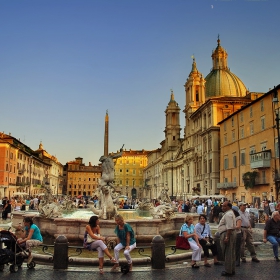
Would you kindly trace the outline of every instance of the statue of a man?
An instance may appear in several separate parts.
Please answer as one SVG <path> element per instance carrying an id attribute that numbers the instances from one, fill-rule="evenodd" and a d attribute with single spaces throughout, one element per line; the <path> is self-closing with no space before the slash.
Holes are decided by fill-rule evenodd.
<path id="1" fill-rule="evenodd" d="M 113 159 L 115 159 L 121 157 L 123 152 L 123 145 L 119 153 L 106 156 L 101 156 L 99 160 L 101 163 L 102 161 L 102 175 L 98 185 L 102 186 L 109 185 L 113 187 L 112 183 L 114 180 L 114 164 Z"/>

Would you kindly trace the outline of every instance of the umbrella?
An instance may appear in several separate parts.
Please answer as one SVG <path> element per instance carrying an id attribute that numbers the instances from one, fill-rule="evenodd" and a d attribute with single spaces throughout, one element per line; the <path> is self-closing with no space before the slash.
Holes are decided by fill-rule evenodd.
<path id="1" fill-rule="evenodd" d="M 77 197 L 78 199 L 82 197 L 82 195 L 78 195 Z"/>
<path id="2" fill-rule="evenodd" d="M 20 196 L 18 195 L 27 196 L 28 194 L 29 193 L 22 192 L 16 192 L 12 194 L 15 196 Z"/>

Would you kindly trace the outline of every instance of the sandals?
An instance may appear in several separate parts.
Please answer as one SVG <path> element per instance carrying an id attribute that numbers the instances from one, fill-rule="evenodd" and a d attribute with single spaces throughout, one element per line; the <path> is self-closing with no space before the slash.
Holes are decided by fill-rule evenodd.
<path id="1" fill-rule="evenodd" d="M 110 259 L 111 263 L 117 263 L 116 259 L 114 258 L 112 258 Z"/>
<path id="2" fill-rule="evenodd" d="M 99 268 L 99 272 L 100 274 L 104 274 L 103 268 Z"/>
<path id="3" fill-rule="evenodd" d="M 200 267 L 195 263 L 191 265 L 191 267 L 196 269 Z"/>

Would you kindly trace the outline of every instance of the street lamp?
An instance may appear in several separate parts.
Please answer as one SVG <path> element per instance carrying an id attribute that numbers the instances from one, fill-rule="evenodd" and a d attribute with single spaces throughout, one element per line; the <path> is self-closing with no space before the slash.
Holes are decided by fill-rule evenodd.
<path id="1" fill-rule="evenodd" d="M 275 178 L 275 183 L 276 197 L 276 201 L 278 201 L 279 184 L 280 184 L 279 180 L 280 178 L 279 174 L 280 168 L 280 140 L 279 123 L 280 120 L 279 115 L 279 108 L 277 108 L 277 112 L 275 109 L 275 113 L 276 119 L 275 117 L 277 133 L 278 143 L 278 169 L 276 169 Z M 278 93 L 275 87 L 274 88 L 273 95 L 273 99 L 272 101 L 275 107 L 277 105 L 278 101 Z"/>
<path id="2" fill-rule="evenodd" d="M 29 198 L 31 195 L 31 175 L 32 161 L 33 156 L 30 156 L 30 164 L 29 162 L 30 168 L 30 179 L 29 192 Z"/>
<path id="3" fill-rule="evenodd" d="M 58 172 L 58 176 L 57 189 L 57 194 L 56 195 L 58 200 L 58 192 L 60 180 L 60 172 Z"/>
<path id="4" fill-rule="evenodd" d="M 173 191 L 173 160 L 174 162 L 173 158 L 173 156 L 171 160 L 170 160 L 172 164 L 171 168 L 172 166 L 171 180 L 171 197 L 170 195 L 171 202 L 174 198 Z"/>

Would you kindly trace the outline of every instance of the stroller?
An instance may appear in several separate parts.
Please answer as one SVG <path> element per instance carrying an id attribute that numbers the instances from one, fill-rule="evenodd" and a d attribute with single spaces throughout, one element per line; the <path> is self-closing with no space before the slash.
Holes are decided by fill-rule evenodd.
<path id="1" fill-rule="evenodd" d="M 3 271 L 4 269 L 5 264 L 10 264 L 9 268 L 10 272 L 17 272 L 20 267 L 22 266 L 24 259 L 28 259 L 28 254 L 27 254 L 22 246 L 17 243 L 17 238 L 13 233 L 8 230 L 3 230 L 1 231 L 0 232 L 0 271 Z M 36 264 L 33 260 L 26 266 L 30 269 L 34 268 Z"/>

